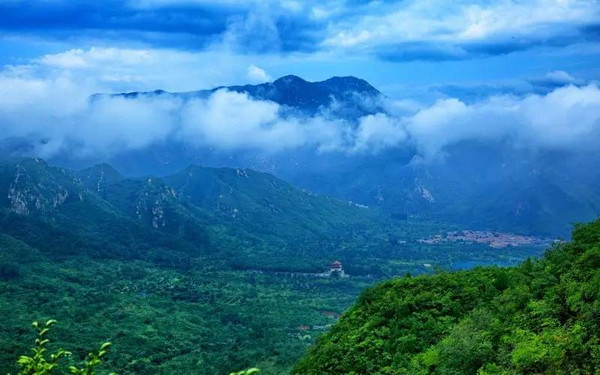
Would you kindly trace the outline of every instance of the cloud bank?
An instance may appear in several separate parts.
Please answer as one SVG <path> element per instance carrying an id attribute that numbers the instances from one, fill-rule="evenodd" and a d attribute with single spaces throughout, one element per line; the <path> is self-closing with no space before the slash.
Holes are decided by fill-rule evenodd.
<path id="1" fill-rule="evenodd" d="M 54 40 L 106 40 L 162 47 L 166 46 L 189 50 L 207 50 L 216 46 L 237 52 L 248 53 L 326 51 L 335 50 L 352 54 L 362 52 L 390 60 L 414 60 L 465 59 L 482 56 L 500 54 L 543 46 L 563 46 L 597 40 L 597 29 L 600 16 L 600 2 L 587 0 L 512 0 L 500 1 L 430 0 L 366 1 L 336 0 L 323 1 L 225 0 L 142 0 L 93 2 L 86 0 L 13 0 L 0 4 L 0 28 L 8 35 L 19 37 L 41 37 Z"/>
<path id="2" fill-rule="evenodd" d="M 77 156 L 110 155 L 129 150 L 138 150 L 171 141 L 182 142 L 194 147 L 204 147 L 230 152 L 246 150 L 274 153 L 301 148 L 310 148 L 320 153 L 373 154 L 387 150 L 411 148 L 424 160 L 438 160 L 448 147 L 464 141 L 510 141 L 515 147 L 560 150 L 575 152 L 596 150 L 600 140 L 600 87 L 594 83 L 575 85 L 574 78 L 559 72 L 552 72 L 546 78 L 554 83 L 559 81 L 565 83 L 543 94 L 530 94 L 519 96 L 499 94 L 469 103 L 450 97 L 428 104 L 409 101 L 397 102 L 385 99 L 384 112 L 355 119 L 332 118 L 325 107 L 317 116 L 292 115 L 275 102 L 256 100 L 245 94 L 220 90 L 206 98 L 185 99 L 169 95 L 140 96 L 133 98 L 118 96 L 97 96 L 90 100 L 90 94 L 101 91 L 106 77 L 96 80 L 77 73 L 80 68 L 115 58 L 139 63 L 149 56 L 134 52 L 99 51 L 92 58 L 76 51 L 39 59 L 38 66 L 16 66 L 0 72 L 0 139 L 3 143 L 24 138 L 32 143 L 32 152 L 45 158 L 64 152 Z M 126 74 L 125 70 L 114 74 Z M 67 65 L 71 70 L 62 70 Z"/>
<path id="3" fill-rule="evenodd" d="M 548 45 L 566 45 L 584 41 L 591 36 L 584 26 L 596 24 L 600 13 L 599 3 L 592 1 L 578 1 L 550 0 L 486 2 L 429 0 L 425 1 L 409 1 L 383 5 L 376 5 L 362 16 L 346 19 L 329 28 L 328 36 L 322 41 L 322 45 L 335 48 L 368 50 L 386 59 L 395 60 L 421 59 L 426 60 L 461 59 L 501 54 Z"/>

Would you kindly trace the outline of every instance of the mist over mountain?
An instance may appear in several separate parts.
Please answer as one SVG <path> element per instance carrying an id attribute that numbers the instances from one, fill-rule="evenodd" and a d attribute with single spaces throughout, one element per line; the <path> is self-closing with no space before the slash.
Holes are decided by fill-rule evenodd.
<path id="1" fill-rule="evenodd" d="M 111 95 L 111 97 L 119 97 L 132 98 L 165 96 L 187 100 L 198 99 L 206 99 L 219 90 L 224 90 L 248 95 L 257 100 L 274 102 L 289 110 L 298 111 L 298 114 L 315 115 L 322 111 L 328 110 L 331 117 L 340 117 L 348 119 L 356 118 L 385 111 L 381 106 L 382 94 L 366 81 L 352 76 L 344 77 L 333 77 L 324 81 L 316 82 L 309 82 L 297 76 L 288 75 L 271 82 L 255 85 L 233 86 L 223 86 L 208 90 L 203 90 L 179 93 L 173 93 L 162 90 L 157 90 L 149 92 L 133 92 Z"/>
<path id="2" fill-rule="evenodd" d="M 459 375 L 600 374 L 600 77 L 600 0 L 368 0 L 12 0 L 0 4 L 0 373 L 48 375 L 56 373 L 100 374 L 313 375 L 362 374 Z"/>
<path id="3" fill-rule="evenodd" d="M 127 175 L 169 174 L 192 163 L 208 166 L 249 168 L 275 174 L 301 187 L 366 205 L 379 207 L 398 217 L 409 215 L 431 217 L 485 229 L 501 229 L 548 235 L 568 235 L 573 222 L 593 219 L 600 213 L 598 177 L 593 167 L 600 159 L 600 152 L 596 146 L 600 108 L 600 90 L 594 83 L 576 85 L 571 82 L 542 94 L 528 94 L 522 97 L 496 95 L 468 104 L 455 98 L 441 99 L 429 105 L 391 100 L 365 81 L 354 77 L 336 77 L 320 82 L 308 82 L 296 76 L 285 76 L 271 83 L 226 87 L 179 93 L 160 90 L 117 94 L 93 94 L 71 115 L 57 119 L 53 127 L 36 128 L 7 131 L 2 141 L 6 155 L 42 155 L 61 165 L 80 168 L 106 160 Z M 34 125 L 39 119 L 24 113 L 12 121 Z"/>

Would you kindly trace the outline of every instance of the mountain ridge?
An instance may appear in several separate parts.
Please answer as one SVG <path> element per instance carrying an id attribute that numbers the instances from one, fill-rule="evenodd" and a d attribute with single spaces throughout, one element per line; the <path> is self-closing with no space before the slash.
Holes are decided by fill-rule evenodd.
<path id="1" fill-rule="evenodd" d="M 311 142 L 276 151 L 250 148 L 221 148 L 202 143 L 190 144 L 176 133 L 147 147 L 121 150 L 107 156 L 92 155 L 88 160 L 66 152 L 53 158 L 54 163 L 75 169 L 102 161 L 108 161 L 129 176 L 170 175 L 193 163 L 214 167 L 248 168 L 268 172 L 303 189 L 372 207 L 377 207 L 399 218 L 412 216 L 450 222 L 475 229 L 508 231 L 535 235 L 568 237 L 573 222 L 594 220 L 600 213 L 598 179 L 600 175 L 596 166 L 600 153 L 568 153 L 558 150 L 529 150 L 507 141 L 466 140 L 454 145 L 443 146 L 438 160 L 423 161 L 416 146 L 409 143 L 401 147 L 392 147 L 370 152 L 350 152 L 336 149 L 325 152 Z M 402 131 L 402 125 L 395 124 L 398 118 L 386 112 L 386 108 L 391 108 L 381 93 L 367 82 L 355 77 L 332 77 L 324 81 L 310 82 L 296 76 L 288 75 L 271 82 L 254 85 L 229 86 L 224 88 L 247 96 L 252 100 L 268 100 L 278 104 L 276 118 L 284 122 L 292 119 L 302 125 L 308 120 L 317 119 L 317 126 L 325 126 L 332 120 L 332 127 L 321 130 L 335 132 L 339 121 L 345 139 L 347 129 L 368 139 L 380 120 L 393 131 Z M 182 108 L 186 100 L 207 100 L 218 88 L 184 93 L 169 93 L 163 90 L 117 94 L 99 94 L 96 98 L 123 98 L 129 101 L 139 97 L 177 97 L 174 112 Z M 260 125 L 269 128 L 274 123 Z"/>
<path id="2" fill-rule="evenodd" d="M 147 233 L 138 242 L 171 243 L 172 250 L 188 256 L 200 253 L 218 253 L 241 245 L 243 250 L 238 258 L 240 267 L 260 267 L 284 265 L 297 247 L 308 249 L 322 259 L 333 256 L 341 250 L 329 245 L 326 250 L 317 244 L 319 238 L 334 242 L 346 233 L 366 240 L 366 228 L 373 227 L 378 223 L 383 227 L 392 223 L 377 210 L 372 210 L 344 201 L 299 190 L 270 174 L 244 169 L 203 167 L 192 165 L 173 175 L 162 177 L 125 178 L 105 163 L 76 172 L 52 166 L 38 159 L 21 158 L 12 162 L 0 164 L 0 193 L 8 198 L 0 208 L 6 218 L 4 230 L 11 235 L 18 232 L 21 240 L 26 234 L 16 230 L 12 223 L 34 220 L 41 225 L 40 230 L 45 231 L 50 227 L 68 228 L 73 232 L 101 233 L 104 238 L 118 243 L 116 236 L 125 236 L 133 241 L 125 243 L 124 254 L 140 254 L 134 244 L 142 231 Z M 268 261 L 263 256 L 274 247 L 279 248 L 279 253 L 271 253 Z M 312 268 L 315 263 L 311 259 L 303 267 Z M 252 249 L 240 243 L 253 243 Z"/>
<path id="3" fill-rule="evenodd" d="M 320 108 L 328 108 L 334 100 L 348 107 L 346 117 L 371 114 L 381 111 L 381 107 L 376 106 L 369 108 L 363 105 L 365 97 L 372 100 L 382 97 L 382 93 L 365 80 L 352 76 L 334 76 L 322 81 L 311 82 L 294 75 L 287 75 L 270 82 L 256 84 L 221 86 L 210 89 L 205 89 L 181 92 L 171 92 L 160 89 L 144 92 L 138 91 L 110 94 L 96 94 L 92 96 L 92 100 L 103 97 L 120 97 L 130 99 L 145 97 L 165 96 L 179 98 L 186 100 L 195 99 L 204 99 L 220 90 L 226 90 L 246 94 L 255 99 L 272 101 L 286 107 L 292 108 L 305 113 L 315 114 Z"/>

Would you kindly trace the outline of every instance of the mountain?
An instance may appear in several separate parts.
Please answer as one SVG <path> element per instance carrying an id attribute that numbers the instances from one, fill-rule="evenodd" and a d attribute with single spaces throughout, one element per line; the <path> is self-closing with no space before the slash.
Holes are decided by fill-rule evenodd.
<path id="1" fill-rule="evenodd" d="M 527 262 L 516 268 L 481 268 L 470 271 L 395 279 L 366 290 L 359 299 L 295 366 L 292 374 L 355 373 L 425 374 L 473 374 L 592 373 L 600 368 L 598 310 L 600 270 L 600 221 L 577 227 L 573 234 L 573 242 L 554 247 L 540 260 Z"/>
<path id="2" fill-rule="evenodd" d="M 145 163 L 141 160 L 156 160 L 143 172 L 171 173 L 173 168 L 186 161 L 205 165 L 249 168 L 269 172 L 306 189 L 373 207 L 378 207 L 397 217 L 412 215 L 446 221 L 479 229 L 490 229 L 543 235 L 568 237 L 572 223 L 596 219 L 600 213 L 599 175 L 593 166 L 600 158 L 597 154 L 570 154 L 558 151 L 529 151 L 504 141 L 495 142 L 471 140 L 443 149 L 443 159 L 426 162 L 415 162 L 416 150 L 408 149 L 385 150 L 375 153 L 318 152 L 308 147 L 276 153 L 247 152 L 227 152 L 169 144 L 158 146 L 152 150 L 115 159 L 115 163 L 132 172 Z M 352 77 L 336 77 L 320 82 L 308 82 L 296 76 L 285 76 L 273 82 L 257 85 L 235 86 L 183 93 L 154 92 L 117 94 L 129 98 L 157 95 L 172 95 L 186 98 L 207 97 L 216 90 L 223 89 L 245 93 L 258 100 L 270 100 L 302 113 L 314 114 L 327 109 L 327 116 L 355 121 L 363 116 L 378 113 L 388 113 L 382 102 L 383 95 L 365 81 Z"/>
<path id="3" fill-rule="evenodd" d="M 221 217 L 225 217 L 241 223 L 254 231 L 275 233 L 292 237 L 299 236 L 305 231 L 316 232 L 330 232 L 348 223 L 349 219 L 353 221 L 360 216 L 367 220 L 379 221 L 378 212 L 358 205 L 305 191 L 300 191 L 289 184 L 269 174 L 247 169 L 213 168 L 191 166 L 178 173 L 164 177 L 165 182 L 174 189 L 177 195 L 186 199 L 194 205 L 209 211 Z"/>
<path id="4" fill-rule="evenodd" d="M 255 85 L 233 86 L 221 86 L 213 89 L 184 92 L 169 92 L 162 90 L 157 90 L 149 92 L 133 92 L 117 94 L 112 96 L 134 99 L 142 97 L 164 96 L 181 98 L 185 99 L 204 98 L 219 90 L 226 90 L 246 94 L 255 99 L 272 101 L 281 105 L 301 112 L 305 114 L 315 114 L 320 110 L 329 110 L 335 101 L 337 107 L 331 114 L 336 117 L 352 118 L 383 111 L 379 100 L 383 95 L 366 81 L 352 76 L 342 77 L 333 77 L 324 81 L 314 82 L 309 82 L 299 77 L 292 75 L 288 75 L 271 82 Z"/>
<path id="5" fill-rule="evenodd" d="M 47 238 L 54 231 L 60 232 L 69 245 L 59 241 L 53 249 L 58 253 L 73 251 L 73 242 L 90 243 L 94 246 L 80 250 L 95 256 L 103 256 L 148 259 L 163 253 L 174 253 L 170 258 L 182 260 L 201 255 L 224 256 L 237 268 L 279 268 L 291 270 L 314 270 L 341 252 L 336 243 L 349 242 L 358 252 L 344 257 L 357 257 L 376 245 L 383 251 L 391 245 L 375 243 L 365 246 L 372 233 L 404 230 L 381 212 L 355 204 L 297 189 L 272 175 L 247 169 L 209 168 L 192 165 L 175 174 L 163 177 L 126 178 L 109 165 L 104 164 L 78 171 L 54 167 L 39 159 L 24 158 L 0 164 L 0 194 L 6 198 L 0 206 L 1 217 L 0 230 L 25 242 L 31 241 L 28 231 L 38 233 L 40 238 Z M 306 255 L 290 263 L 290 258 L 300 250 Z M 149 247 L 146 254 L 143 249 Z"/>
<path id="6" fill-rule="evenodd" d="M 163 177 L 175 174 L 191 164 L 217 168 L 223 167 L 255 170 L 271 174 L 302 189 L 371 207 L 377 207 L 395 218 L 414 217 L 447 222 L 474 229 L 518 232 L 525 234 L 568 237 L 573 223 L 593 220 L 600 215 L 600 173 L 595 166 L 600 160 L 599 151 L 571 152 L 562 150 L 528 149 L 508 140 L 490 140 L 472 139 L 444 147 L 437 159 L 423 161 L 418 150 L 410 146 L 377 150 L 372 152 L 324 151 L 311 144 L 278 151 L 262 151 L 251 148 L 231 149 L 192 144 L 175 137 L 166 139 L 145 148 L 116 151 L 108 157 L 94 155 L 87 159 L 67 153 L 53 157 L 52 162 L 76 170 L 102 161 L 114 165 L 128 177 L 158 176 Z M 373 114 L 394 116 L 388 112 L 389 102 L 382 93 L 365 81 L 354 77 L 335 77 L 319 82 L 309 82 L 295 76 L 285 76 L 272 82 L 255 85 L 219 87 L 214 89 L 175 93 L 159 90 L 148 92 L 134 92 L 111 95 L 133 101 L 150 97 L 178 98 L 178 103 L 197 98 L 207 98 L 217 90 L 227 90 L 244 93 L 255 100 L 268 100 L 280 104 L 279 114 L 283 119 L 317 116 L 346 123 L 355 130 L 359 125 L 360 119 Z M 27 154 L 27 148 L 20 142 L 12 141 L 13 153 Z M 99 94 L 89 100 L 105 95 Z"/>
<path id="7" fill-rule="evenodd" d="M 178 238 L 155 231 L 148 231 L 140 220 L 126 213 L 122 208 L 108 201 L 95 191 L 88 188 L 72 171 L 52 166 L 40 159 L 24 158 L 0 164 L 0 194 L 6 198 L 0 204 L 0 230 L 4 233 L 25 242 L 30 246 L 41 247 L 54 256 L 69 255 L 80 253 L 96 257 L 137 258 L 147 259 L 155 255 L 158 249 L 164 252 L 174 252 L 178 254 L 174 259 L 191 254 L 198 253 L 200 246 L 190 244 Z"/>
<path id="8" fill-rule="evenodd" d="M 86 357 L 90 343 L 110 341 L 115 345 L 107 365 L 120 373 L 182 373 L 221 374 L 257 365 L 268 375 L 288 373 L 307 347 L 352 303 L 361 290 L 383 277 L 431 272 L 433 264 L 445 268 L 468 267 L 478 264 L 511 264 L 540 253 L 538 246 L 519 246 L 500 249 L 477 243 L 426 243 L 422 239 L 457 228 L 426 220 L 407 218 L 394 219 L 380 210 L 299 189 L 272 175 L 248 169 L 190 166 L 167 176 L 126 177 L 107 163 L 77 171 L 56 167 L 40 159 L 24 158 L 0 161 L 0 315 L 4 319 L 0 329 L 0 373 L 15 373 L 15 358 L 27 352 L 32 336 L 26 328 L 33 320 L 58 318 L 57 329 L 49 336 L 54 346 L 72 349 L 74 357 Z M 340 261 L 348 278 L 329 273 L 333 261 Z"/>
<path id="9" fill-rule="evenodd" d="M 219 258 L 232 268 L 294 272 L 317 272 L 333 258 L 342 260 L 351 274 L 382 276 L 406 272 L 406 264 L 397 262 L 398 258 L 417 259 L 424 263 L 436 262 L 452 267 L 453 258 L 487 263 L 493 258 L 504 264 L 507 260 L 504 253 L 495 254 L 489 249 L 474 250 L 466 245 L 461 249 L 450 243 L 432 253 L 418 241 L 433 233 L 457 227 L 425 219 L 408 218 L 400 212 L 393 215 L 381 210 L 296 188 L 273 175 L 248 169 L 202 167 L 191 165 L 176 173 L 162 177 L 127 178 L 105 163 L 78 172 L 52 166 L 40 159 L 24 158 L 0 163 L 0 192 L 6 199 L 0 202 L 0 231 L 32 246 L 47 248 L 50 255 L 59 256 L 79 253 L 102 258 L 138 259 L 187 267 L 197 257 Z M 512 249 L 510 263 L 535 249 Z M 443 251 L 453 251 L 453 257 L 449 256 Z"/>

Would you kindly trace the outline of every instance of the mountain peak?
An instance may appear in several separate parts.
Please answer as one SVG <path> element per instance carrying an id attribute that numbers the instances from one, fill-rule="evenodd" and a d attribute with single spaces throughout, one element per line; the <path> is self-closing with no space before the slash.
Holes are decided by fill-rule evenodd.
<path id="1" fill-rule="evenodd" d="M 288 75 L 281 77 L 272 83 L 276 85 L 281 84 L 287 85 L 300 84 L 304 84 L 309 83 L 309 82 L 300 77 L 293 75 Z"/>
<path id="2" fill-rule="evenodd" d="M 381 93 L 374 87 L 365 80 L 352 76 L 335 76 L 319 83 L 325 86 L 342 91 L 352 91 L 364 93 L 368 93 L 374 95 L 380 95 Z"/>
<path id="3" fill-rule="evenodd" d="M 253 98 L 260 100 L 268 100 L 302 112 L 312 114 L 316 113 L 322 108 L 326 108 L 335 100 L 339 109 L 338 115 L 345 118 L 353 119 L 383 110 L 378 107 L 373 107 L 372 102 L 364 102 L 365 97 L 378 97 L 382 94 L 366 81 L 352 76 L 338 77 L 332 77 L 326 80 L 312 82 L 295 75 L 285 75 L 272 82 L 254 85 L 232 86 L 220 86 L 212 89 L 186 92 L 170 92 L 159 90 L 148 92 L 133 92 L 111 95 L 131 99 L 164 95 L 186 99 L 195 98 L 206 98 L 216 91 L 221 89 L 246 94 Z M 91 99 L 104 96 L 98 93 Z"/>
<path id="4" fill-rule="evenodd" d="M 112 184 L 126 179 L 119 172 L 107 163 L 102 163 L 78 172 L 75 174 L 83 183 L 88 188 L 101 193 L 105 188 L 107 184 Z"/>

